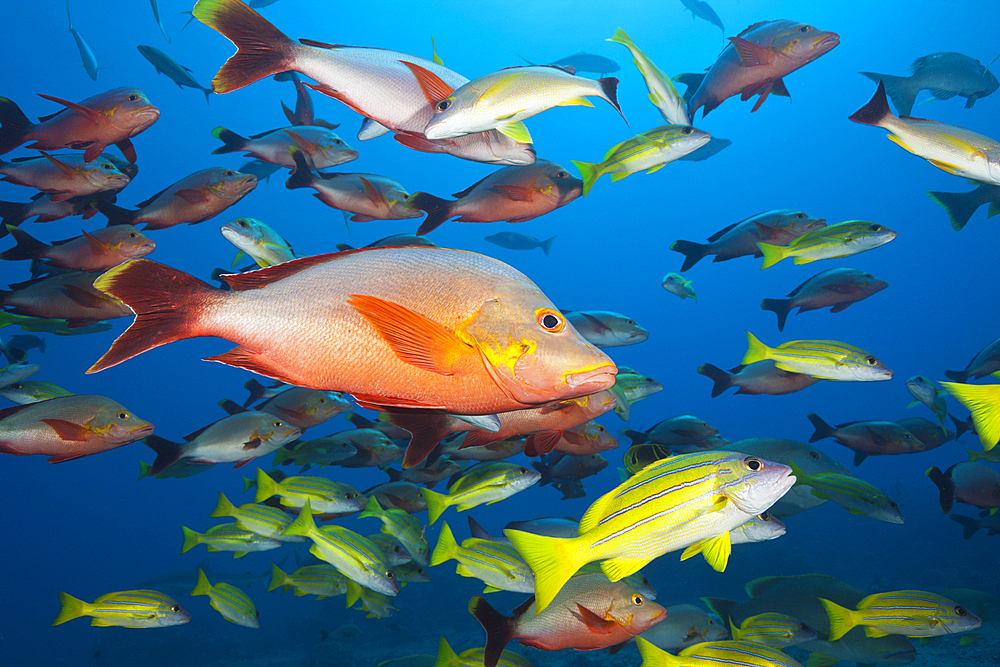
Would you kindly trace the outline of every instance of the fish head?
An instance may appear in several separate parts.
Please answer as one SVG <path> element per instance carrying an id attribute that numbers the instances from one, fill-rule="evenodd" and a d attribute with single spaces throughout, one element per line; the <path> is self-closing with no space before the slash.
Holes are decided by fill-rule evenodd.
<path id="1" fill-rule="evenodd" d="M 762 514 L 791 488 L 796 480 L 789 466 L 771 461 L 755 456 L 749 456 L 738 453 L 731 453 L 721 460 L 719 480 L 722 486 L 719 490 L 731 500 L 739 510 L 747 514 L 756 515 Z"/>
<path id="2" fill-rule="evenodd" d="M 766 511 L 750 519 L 739 528 L 750 542 L 758 542 L 772 540 L 784 535 L 786 531 L 786 527 L 782 522 L 775 518 L 768 512 Z"/>
<path id="3" fill-rule="evenodd" d="M 350 411 L 352 403 L 343 398 L 338 392 L 317 390 L 312 390 L 301 404 L 300 412 L 311 417 L 310 421 L 325 421 L 345 411 Z"/>
<path id="4" fill-rule="evenodd" d="M 888 287 L 888 283 L 883 280 L 875 278 L 871 273 L 865 273 L 858 275 L 854 284 L 859 288 L 861 292 L 868 296 L 878 293 Z"/>
<path id="5" fill-rule="evenodd" d="M 137 135 L 149 127 L 157 121 L 160 115 L 160 110 L 152 104 L 143 92 L 136 88 L 125 87 L 112 90 L 90 99 L 97 102 L 96 109 L 105 116 L 110 124 L 130 137 Z"/>
<path id="6" fill-rule="evenodd" d="M 588 476 L 596 474 L 605 468 L 609 465 L 608 461 L 599 454 L 595 453 L 584 456 L 580 461 L 581 472 L 584 472 Z"/>
<path id="7" fill-rule="evenodd" d="M 839 35 L 835 32 L 819 30 L 810 25 L 786 21 L 776 22 L 776 33 L 771 42 L 771 47 L 800 66 L 810 62 L 830 51 L 839 44 Z"/>
<path id="8" fill-rule="evenodd" d="M 539 172 L 534 181 L 533 187 L 540 192 L 550 201 L 557 206 L 563 206 L 580 197 L 583 190 L 583 181 L 575 176 L 563 166 L 546 160 L 538 160 L 533 168 Z"/>
<path id="9" fill-rule="evenodd" d="M 993 183 L 1000 183 L 1000 148 L 995 147 L 985 151 L 985 160 L 987 172 Z"/>
<path id="10" fill-rule="evenodd" d="M 279 447 L 299 437 L 302 433 L 301 429 L 282 420 L 266 413 L 260 413 L 263 423 L 254 430 L 254 436 L 262 441 L 267 443 L 271 446 Z"/>
<path id="11" fill-rule="evenodd" d="M 369 568 L 364 586 L 372 590 L 385 595 L 394 596 L 398 594 L 400 587 L 395 575 L 393 571 L 383 562 L 377 562 Z"/>
<path id="12" fill-rule="evenodd" d="M 667 149 L 672 153 L 682 156 L 688 155 L 710 142 L 712 138 L 709 133 L 686 124 L 675 124 L 666 126 L 650 138 L 662 150 Z M 648 136 L 653 133 L 647 133 Z"/>
<path id="13" fill-rule="evenodd" d="M 632 635 L 637 635 L 647 630 L 667 618 L 667 612 L 665 608 L 623 582 L 619 582 L 614 587 L 611 594 L 610 605 L 604 617 L 609 617 L 615 621 L 627 632 Z"/>
<path id="14" fill-rule="evenodd" d="M 130 178 L 119 170 L 115 164 L 110 160 L 99 157 L 90 163 L 85 163 L 75 168 L 77 172 L 96 187 L 103 191 L 112 190 L 120 190 L 130 183 Z"/>
<path id="15" fill-rule="evenodd" d="M 251 248 L 262 243 L 264 239 L 264 223 L 258 219 L 250 217 L 241 217 L 225 223 L 221 226 L 221 233 L 228 241 L 240 249 Z"/>
<path id="16" fill-rule="evenodd" d="M 163 596 L 163 602 L 153 612 L 155 616 L 154 621 L 155 626 L 162 627 L 166 627 L 188 623 L 190 620 L 190 614 L 178 603 L 167 596 Z"/>
<path id="17" fill-rule="evenodd" d="M 118 254 L 129 259 L 135 259 L 143 257 L 154 251 L 156 247 L 155 243 L 132 225 L 117 225 L 107 228 L 112 231 L 112 236 L 103 242 Z"/>
<path id="18" fill-rule="evenodd" d="M 358 151 L 351 147 L 332 131 L 322 137 L 317 143 L 319 154 L 330 166 L 334 166 L 352 161 L 357 159 L 359 155 Z M 316 161 L 315 155 L 312 161 Z"/>
<path id="19" fill-rule="evenodd" d="M 1000 88 L 1000 83 L 992 71 L 980 65 L 983 78 L 983 92 L 978 97 L 982 97 L 990 94 L 996 91 Z"/>
<path id="20" fill-rule="evenodd" d="M 759 220 L 764 224 L 788 233 L 796 237 L 826 226 L 827 222 L 825 219 L 812 216 L 805 212 L 783 209 L 772 212 L 774 217 Z"/>
<path id="21" fill-rule="evenodd" d="M 856 252 L 873 249 L 890 242 L 897 236 L 897 232 L 883 225 L 869 221 L 858 220 L 841 223 L 843 231 L 840 235 L 844 245 L 857 248 Z"/>
<path id="22" fill-rule="evenodd" d="M 459 137 L 488 129 L 482 126 L 482 121 L 477 116 L 482 115 L 477 112 L 477 104 L 481 99 L 483 92 L 478 86 L 466 84 L 455 90 L 445 98 L 436 102 L 433 107 L 433 114 L 424 129 L 424 134 L 427 139 L 434 140 L 447 139 Z"/>
<path id="23" fill-rule="evenodd" d="M 513 399 L 524 404 L 538 404 L 596 393 L 612 386 L 617 369 L 609 357 L 582 337 L 563 314 L 550 303 L 533 283 L 525 281 L 497 286 L 494 298 L 484 304 L 462 327 L 461 333 L 470 338 L 479 351 L 483 364 L 498 386 Z"/>
<path id="24" fill-rule="evenodd" d="M 857 355 L 847 355 L 836 364 L 844 369 L 851 378 L 857 381 L 881 381 L 893 379 L 893 372 L 887 366 L 876 357 L 863 351 L 859 350 Z"/>
<path id="25" fill-rule="evenodd" d="M 98 157 L 111 161 L 119 171 L 126 175 L 131 180 L 137 176 L 139 169 L 137 164 L 130 163 L 126 160 L 108 153 L 103 153 Z"/>
<path id="26" fill-rule="evenodd" d="M 119 404 L 104 398 L 94 417 L 86 423 L 88 428 L 107 442 L 115 444 L 126 444 L 151 435 L 155 429 L 152 424 L 138 417 Z"/>
<path id="27" fill-rule="evenodd" d="M 240 172 L 232 169 L 215 168 L 207 170 L 205 188 L 210 192 L 220 198 L 237 200 L 242 198 L 256 187 L 258 181 L 254 175 Z"/>

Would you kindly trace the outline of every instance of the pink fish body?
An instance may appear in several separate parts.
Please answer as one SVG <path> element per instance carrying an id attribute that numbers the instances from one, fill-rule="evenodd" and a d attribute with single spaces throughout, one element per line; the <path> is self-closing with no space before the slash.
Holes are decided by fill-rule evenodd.
<path id="1" fill-rule="evenodd" d="M 818 30 L 812 26 L 788 20 L 774 20 L 753 24 L 735 37 L 729 38 L 730 42 L 705 76 L 690 102 L 689 117 L 693 119 L 698 109 L 704 107 L 703 117 L 732 95 L 740 94 L 744 102 L 754 95 L 760 96 L 752 110 L 756 111 L 771 92 L 777 95 L 790 96 L 782 78 L 826 53 L 839 44 L 839 37 L 836 33 Z"/>

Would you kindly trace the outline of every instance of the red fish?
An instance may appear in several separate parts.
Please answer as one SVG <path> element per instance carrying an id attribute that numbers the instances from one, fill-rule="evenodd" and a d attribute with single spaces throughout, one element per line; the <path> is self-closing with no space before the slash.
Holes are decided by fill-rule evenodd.
<path id="1" fill-rule="evenodd" d="M 524 645 L 550 651 L 572 648 L 578 650 L 593 650 L 617 646 L 626 642 L 666 618 L 665 608 L 637 592 L 624 581 L 611 583 L 604 574 L 586 573 L 576 575 L 563 587 L 549 606 L 537 615 L 534 595 L 513 611 L 514 617 L 506 617 L 496 611 L 481 596 L 471 599 L 469 610 L 480 621 L 487 633 L 484 666 L 496 667 L 502 650 L 513 639 Z"/>
<path id="2" fill-rule="evenodd" d="M 12 313 L 43 318 L 53 318 L 66 320 L 70 328 L 80 328 L 100 321 L 132 315 L 132 311 L 120 301 L 94 288 L 95 273 L 67 272 L 38 280 L 10 285 L 12 291 L 0 291 L 0 305 Z"/>
<path id="3" fill-rule="evenodd" d="M 132 414 L 118 403 L 105 397 L 90 395 L 72 395 L 0 410 L 0 452 L 17 455 L 49 454 L 49 463 L 57 463 L 110 450 L 135 441 L 152 434 L 154 426 Z"/>
<path id="4" fill-rule="evenodd" d="M 111 144 L 117 146 L 130 163 L 136 162 L 136 153 L 130 139 L 154 124 L 160 115 L 159 109 L 152 105 L 143 92 L 135 88 L 117 88 L 91 97 L 76 103 L 46 95 L 38 94 L 43 98 L 65 106 L 63 110 L 40 118 L 34 125 L 14 102 L 6 98 L 0 98 L 0 154 L 4 154 L 29 141 L 34 141 L 27 148 L 39 150 L 85 149 L 84 158 L 89 163 Z"/>
<path id="5" fill-rule="evenodd" d="M 238 347 L 210 359 L 300 386 L 349 393 L 364 404 L 381 407 L 430 409 L 462 414 L 492 414 L 590 394 L 610 387 L 618 370 L 605 354 L 585 341 L 529 278 L 500 261 L 475 253 L 427 247 L 382 247 L 302 258 L 247 273 L 224 276 L 233 291 L 220 290 L 175 269 L 145 259 L 133 260 L 110 270 L 97 280 L 98 288 L 126 302 L 136 314 L 136 320 L 89 372 L 105 369 L 152 348 L 183 338 L 216 336 L 238 343 Z"/>
<path id="6" fill-rule="evenodd" d="M 693 119 L 698 109 L 704 106 L 703 117 L 732 95 L 740 94 L 744 102 L 754 95 L 760 95 L 751 112 L 758 109 L 770 93 L 790 97 L 782 78 L 823 55 L 839 44 L 839 37 L 836 33 L 818 30 L 812 26 L 788 20 L 762 21 L 751 25 L 737 36 L 729 38 L 730 42 L 697 87 L 689 103 L 689 117 Z M 694 82 L 692 74 L 685 80 Z"/>
<path id="7" fill-rule="evenodd" d="M 42 259 L 48 265 L 58 268 L 89 272 L 104 271 L 125 261 L 146 256 L 155 250 L 155 243 L 131 225 L 116 225 L 89 233 L 84 231 L 82 236 L 54 242 L 51 246 L 36 239 L 17 227 L 10 227 L 9 231 L 17 243 L 15 247 L 0 253 L 0 260 L 29 260 Z"/>

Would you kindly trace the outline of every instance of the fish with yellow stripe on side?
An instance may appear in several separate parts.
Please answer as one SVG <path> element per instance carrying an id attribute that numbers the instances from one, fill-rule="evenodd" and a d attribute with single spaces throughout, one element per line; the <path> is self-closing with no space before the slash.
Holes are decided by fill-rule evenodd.
<path id="1" fill-rule="evenodd" d="M 747 618 L 737 627 L 730 618 L 730 631 L 732 640 L 752 642 L 779 649 L 797 645 L 814 640 L 818 635 L 816 631 L 808 625 L 789 615 L 774 612 L 758 614 Z"/>
<path id="2" fill-rule="evenodd" d="M 280 497 L 283 505 L 295 508 L 303 508 L 307 502 L 318 513 L 350 513 L 360 510 L 364 503 L 363 496 L 352 487 L 344 483 L 335 482 L 322 477 L 302 476 L 287 477 L 277 482 L 259 467 L 256 476 L 255 502 L 260 503 L 276 495 Z M 252 482 L 247 484 L 248 489 Z"/>
<path id="3" fill-rule="evenodd" d="M 731 546 L 729 531 L 765 511 L 795 483 L 790 467 L 734 452 L 712 451 L 666 458 L 652 463 L 593 503 L 583 516 L 576 538 L 555 538 L 509 529 L 503 532 L 535 573 L 535 591 L 538 610 L 544 610 L 575 571 L 587 563 L 601 561 L 601 569 L 610 581 L 618 581 L 637 571 L 658 556 L 681 549 L 703 552 L 707 560 L 717 570 L 725 570 Z"/>
<path id="4" fill-rule="evenodd" d="M 202 569 L 198 567 L 198 578 L 195 588 L 191 591 L 190 596 L 208 596 L 212 607 L 222 615 L 229 622 L 251 628 L 259 628 L 259 614 L 250 598 L 241 590 L 225 582 L 219 582 L 214 585 L 210 583 Z"/>
<path id="5" fill-rule="evenodd" d="M 346 598 L 346 608 L 352 608 L 360 600 L 362 608 L 367 614 L 367 618 L 387 618 L 396 610 L 391 604 L 391 597 L 363 586 L 352 580 L 348 579 L 346 585 L 347 589 Z"/>
<path id="6" fill-rule="evenodd" d="M 774 361 L 777 368 L 786 371 L 808 375 L 815 378 L 839 381 L 875 381 L 890 380 L 894 373 L 877 358 L 864 350 L 838 341 L 816 340 L 791 341 L 772 348 L 768 347 L 747 331 L 748 350 L 741 362 L 742 366 L 769 359 Z"/>
<path id="7" fill-rule="evenodd" d="M 420 520 L 399 509 L 383 509 L 378 502 L 377 497 L 371 496 L 364 510 L 359 514 L 358 518 L 378 518 L 382 523 L 381 532 L 393 537 L 399 541 L 415 562 L 425 567 L 429 563 L 430 551 L 424 528 Z"/>
<path id="8" fill-rule="evenodd" d="M 899 634 L 911 637 L 929 637 L 956 634 L 973 630 L 981 626 L 982 620 L 964 607 L 945 597 L 925 591 L 905 590 L 874 594 L 862 599 L 853 610 L 841 606 L 827 599 L 819 598 L 828 615 L 830 623 L 829 641 L 837 641 L 855 626 L 864 626 L 866 637 L 882 637 L 892 634 Z"/>
<path id="9" fill-rule="evenodd" d="M 989 452 L 1000 440 L 1000 385 L 976 385 L 952 382 L 940 382 L 945 390 L 953 396 L 972 413 L 972 419 L 984 450 Z"/>
<path id="10" fill-rule="evenodd" d="M 182 554 L 200 544 L 206 544 L 208 552 L 223 551 L 232 551 L 235 558 L 243 557 L 248 553 L 275 549 L 281 547 L 281 542 L 270 538 L 266 538 L 249 531 L 239 528 L 236 523 L 215 525 L 203 534 L 182 526 L 184 537 L 181 552 Z"/>
<path id="11" fill-rule="evenodd" d="M 647 174 L 655 172 L 667 164 L 688 155 L 708 143 L 712 136 L 689 125 L 667 125 L 654 128 L 616 145 L 609 149 L 600 163 L 573 161 L 580 173 L 583 180 L 583 195 L 586 196 L 598 178 L 604 174 L 610 174 L 612 181 L 617 181 L 637 172 L 645 170 Z"/>
<path id="12" fill-rule="evenodd" d="M 208 515 L 213 518 L 226 517 L 234 518 L 238 527 L 264 537 L 285 542 L 304 542 L 306 538 L 299 536 L 286 536 L 281 533 L 291 524 L 292 518 L 285 512 L 277 508 L 258 504 L 245 504 L 236 508 L 220 490 L 216 508 Z"/>
<path id="13" fill-rule="evenodd" d="M 532 593 L 534 589 L 534 575 L 515 548 L 510 544 L 493 540 L 474 538 L 469 538 L 458 544 L 446 521 L 442 526 L 437 545 L 432 554 L 430 564 L 436 566 L 453 559 L 457 561 L 456 573 L 461 576 L 479 579 L 487 584 L 485 592 L 493 592 L 503 590 L 522 593 Z"/>
<path id="14" fill-rule="evenodd" d="M 760 241 L 756 244 L 763 255 L 761 269 L 766 269 L 789 257 L 794 258 L 794 264 L 804 264 L 823 259 L 839 258 L 855 255 L 889 243 L 897 236 L 897 232 L 880 224 L 863 220 L 850 220 L 818 228 L 805 233 L 789 242 L 787 246 L 772 244 Z"/>
<path id="15" fill-rule="evenodd" d="M 284 572 L 275 564 L 271 564 L 271 579 L 266 590 L 270 592 L 278 588 L 282 588 L 282 594 L 291 588 L 295 596 L 315 595 L 320 599 L 346 594 L 347 590 L 347 578 L 332 565 L 325 563 L 297 568 L 291 575 Z"/>
<path id="16" fill-rule="evenodd" d="M 427 503 L 429 524 L 433 525 L 443 512 L 450 506 L 456 506 L 459 512 L 481 505 L 498 502 L 537 483 L 542 478 L 539 473 L 531 469 L 504 461 L 492 461 L 475 465 L 449 486 L 447 496 L 422 487 L 421 492 Z"/>
<path id="17" fill-rule="evenodd" d="M 643 76 L 649 94 L 648 99 L 659 111 L 664 120 L 669 124 L 690 125 L 690 121 L 685 106 L 683 98 L 676 89 L 671 78 L 663 73 L 647 55 L 638 48 L 626 32 L 619 27 L 613 36 L 605 40 L 623 45 L 629 50 L 633 57 L 633 62 Z"/>
<path id="18" fill-rule="evenodd" d="M 964 128 L 930 120 L 907 117 L 896 117 L 889 108 L 884 82 L 880 81 L 872 100 L 848 118 L 856 122 L 883 128 L 890 132 L 888 138 L 909 152 L 925 159 L 935 166 L 951 174 L 983 183 L 1000 185 L 1000 142 Z"/>
<path id="19" fill-rule="evenodd" d="M 130 590 L 110 593 L 99 597 L 92 603 L 87 603 L 64 592 L 58 593 L 61 610 L 50 626 L 55 626 L 80 617 L 91 616 L 91 626 L 115 626 L 133 628 L 146 628 L 165 627 L 187 623 L 191 616 L 172 598 L 162 593 L 151 590 Z"/>
<path id="20" fill-rule="evenodd" d="M 675 656 L 661 649 L 641 637 L 637 637 L 636 642 L 642 660 L 641 667 L 803 667 L 800 663 L 776 649 L 752 642 L 730 640 L 698 643 L 681 651 Z"/>
<path id="21" fill-rule="evenodd" d="M 318 527 L 313 519 L 310 505 L 308 500 L 297 517 L 285 531 L 285 535 L 301 535 L 307 537 L 313 541 L 310 551 L 314 556 L 334 566 L 350 579 L 368 588 L 393 596 L 398 593 L 399 586 L 383 555 L 375 545 L 362 536 L 342 526 L 332 525 Z"/>

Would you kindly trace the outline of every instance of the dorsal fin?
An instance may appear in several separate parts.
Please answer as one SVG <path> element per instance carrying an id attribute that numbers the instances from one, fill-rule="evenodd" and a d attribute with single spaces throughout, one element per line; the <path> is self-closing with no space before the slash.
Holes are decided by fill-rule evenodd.
<path id="1" fill-rule="evenodd" d="M 362 249 L 345 251 L 338 253 L 327 253 L 293 260 L 269 267 L 238 274 L 226 274 L 221 276 L 230 286 L 234 291 L 240 291 L 260 288 L 289 276 L 350 254 L 363 251 Z"/>

